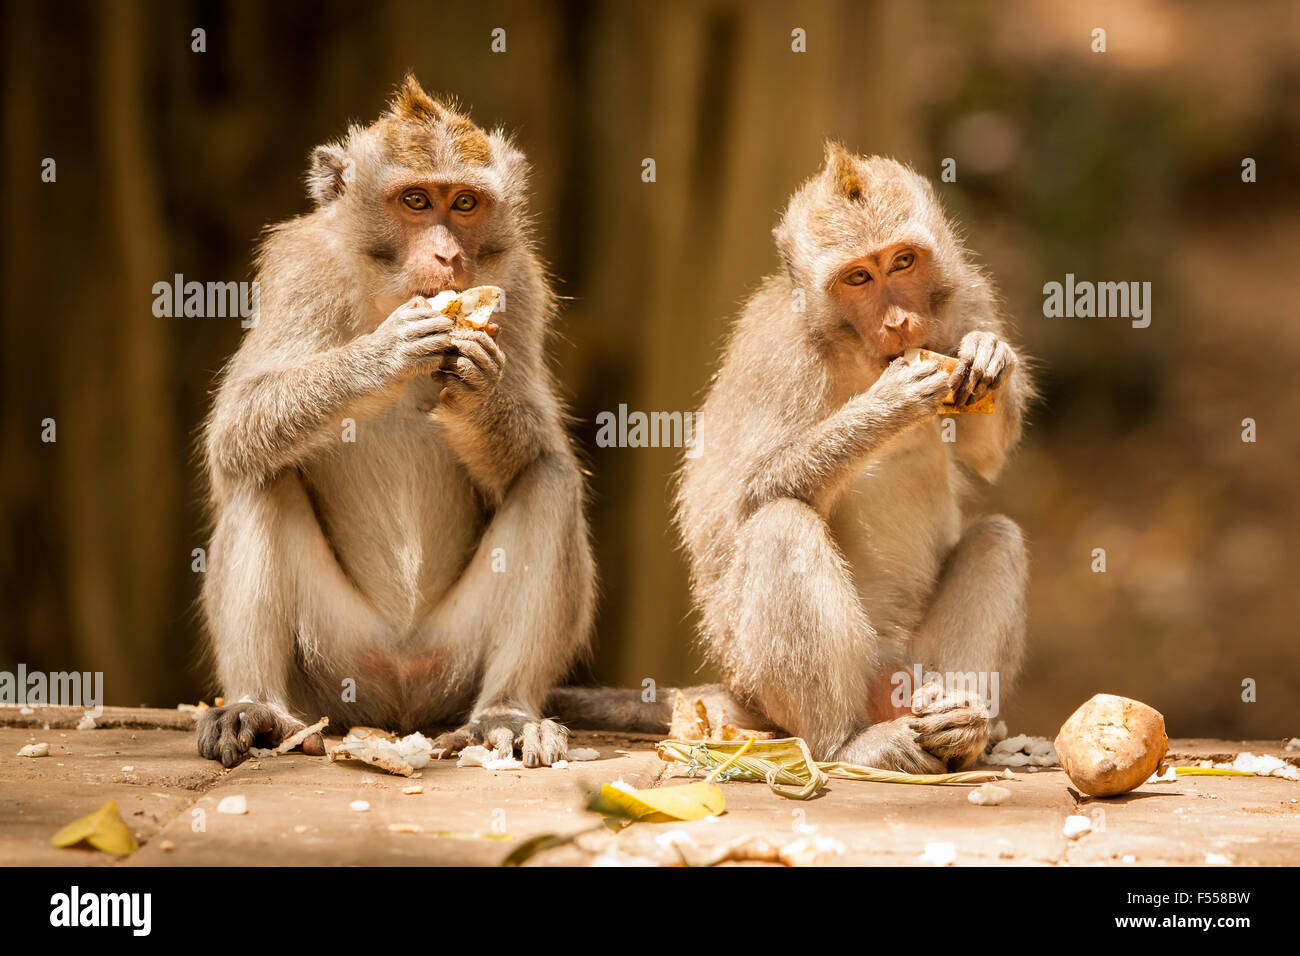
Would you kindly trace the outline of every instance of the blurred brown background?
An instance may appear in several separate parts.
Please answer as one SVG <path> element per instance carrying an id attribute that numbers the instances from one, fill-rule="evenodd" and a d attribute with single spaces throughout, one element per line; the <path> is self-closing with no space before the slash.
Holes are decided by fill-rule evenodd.
<path id="1" fill-rule="evenodd" d="M 1172 734 L 1275 737 L 1300 734 L 1296 481 L 1300 346 L 1300 7 L 1285 0 L 1226 9 L 1219 3 L 676 2 L 573 3 L 5 3 L 3 17 L 3 456 L 0 669 L 104 670 L 108 703 L 172 705 L 208 690 L 197 658 L 191 549 L 205 544 L 194 439 L 217 370 L 239 341 L 238 319 L 154 318 L 152 285 L 180 273 L 196 281 L 245 280 L 259 228 L 308 209 L 301 178 L 310 147 L 375 114 L 408 66 L 428 88 L 457 92 L 481 123 L 513 127 L 534 164 L 541 243 L 567 301 L 553 348 L 594 473 L 593 523 L 603 583 L 595 662 L 580 678 L 632 683 L 699 680 L 683 569 L 666 516 L 673 449 L 597 449 L 594 419 L 601 410 L 694 408 L 736 307 L 776 262 L 769 233 L 788 194 L 818 166 L 824 137 L 903 159 L 937 180 L 944 156 L 956 159 L 958 182 L 937 186 L 999 284 L 1045 388 L 1022 450 L 1001 485 L 972 504 L 1006 511 L 1028 530 L 1033 554 L 1031 657 L 1025 682 L 1004 713 L 1014 731 L 1050 732 L 1082 700 L 1099 689 L 1136 696 L 1165 711 Z M 1152 326 L 1138 330 L 1122 319 L 1042 317 L 1043 283 L 1077 278 L 1153 282 Z M 57 184 L 39 181 L 43 158 L 57 159 Z M 43 418 L 57 419 L 58 443 L 40 442 Z M 1242 158 L 1258 161 L 1258 183 L 1241 182 Z M 507 53 L 489 52 L 494 27 L 506 29 Z M 1241 442 L 1244 417 L 1258 421 L 1258 443 Z M 658 182 L 641 182 L 642 158 L 656 159 Z M 1090 571 L 1095 547 L 1107 549 L 1107 574 Z M 190 52 L 193 28 L 206 29 L 207 52 Z M 1241 702 L 1244 679 L 1258 681 L 1258 703 Z M 792 29 L 807 31 L 807 53 L 791 52 Z M 1107 30 L 1107 53 L 1090 51 L 1095 27 Z"/>

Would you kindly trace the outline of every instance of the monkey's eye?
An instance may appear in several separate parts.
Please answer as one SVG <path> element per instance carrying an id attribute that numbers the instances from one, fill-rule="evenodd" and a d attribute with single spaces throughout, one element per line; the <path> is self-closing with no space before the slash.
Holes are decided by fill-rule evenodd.
<path id="1" fill-rule="evenodd" d="M 413 191 L 405 194 L 401 197 L 404 204 L 410 209 L 420 211 L 430 208 L 430 201 L 427 195 L 423 192 Z"/>
<path id="2" fill-rule="evenodd" d="M 472 210 L 477 206 L 478 202 L 477 198 L 471 193 L 467 192 L 463 192 L 456 196 L 452 204 L 453 208 L 462 212 L 467 212 Z"/>
<path id="3" fill-rule="evenodd" d="M 850 272 L 843 277 L 845 284 L 853 286 L 859 286 L 871 281 L 871 276 L 868 270 L 864 268 L 858 268 Z"/>
<path id="4" fill-rule="evenodd" d="M 915 261 L 915 255 L 912 253 L 904 253 L 894 258 L 890 271 L 895 272 L 904 270 L 910 267 Z"/>

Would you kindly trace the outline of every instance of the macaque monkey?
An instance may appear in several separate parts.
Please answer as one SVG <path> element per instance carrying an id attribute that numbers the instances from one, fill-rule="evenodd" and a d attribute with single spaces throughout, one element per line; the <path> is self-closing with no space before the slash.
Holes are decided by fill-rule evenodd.
<path id="1" fill-rule="evenodd" d="M 774 234 L 784 268 L 750 298 L 734 328 L 700 416 L 699 456 L 684 463 L 676 500 L 706 652 L 723 676 L 723 688 L 744 711 L 807 741 L 814 757 L 911 772 L 939 772 L 967 765 L 983 752 L 989 717 L 979 693 L 930 680 L 899 701 L 893 677 L 921 663 L 924 673 L 997 674 L 1001 692 L 1009 687 L 1021 663 L 1025 637 L 1026 548 L 1019 527 L 1002 515 L 963 522 L 960 502 L 971 475 L 994 481 L 1018 440 L 1031 385 L 1004 333 L 991 282 L 970 262 L 926 179 L 892 159 L 858 157 L 830 143 L 823 169 L 796 192 Z M 950 388 L 959 407 L 995 393 L 994 414 L 939 414 Z M 908 365 L 898 356 L 916 346 L 959 359 L 951 375 L 930 360 Z"/>
<path id="2" fill-rule="evenodd" d="M 204 436 L 215 524 L 201 601 L 221 689 L 230 703 L 200 715 L 198 751 L 232 767 L 257 739 L 274 744 L 325 714 L 333 731 L 360 724 L 403 732 L 461 724 L 434 742 L 444 757 L 474 743 L 521 755 L 526 766 L 548 765 L 565 756 L 567 730 L 539 713 L 545 695 L 587 645 L 593 613 L 594 571 L 584 511 L 584 485 L 543 349 L 555 302 L 528 232 L 525 158 L 502 131 L 484 132 L 452 103 L 429 95 L 408 75 L 380 120 L 314 150 L 307 179 L 314 211 L 271 228 L 259 253 L 260 315 L 224 371 Z M 462 328 L 429 306 L 439 291 L 500 286 L 504 305 L 490 330 Z M 315 735 L 303 744 L 309 753 L 323 752 Z"/>

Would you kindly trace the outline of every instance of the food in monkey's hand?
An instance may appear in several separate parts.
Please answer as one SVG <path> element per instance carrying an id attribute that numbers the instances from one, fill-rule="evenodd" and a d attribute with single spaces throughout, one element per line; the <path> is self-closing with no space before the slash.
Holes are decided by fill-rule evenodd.
<path id="1" fill-rule="evenodd" d="M 1108 694 L 1097 694 L 1078 708 L 1063 724 L 1055 740 L 1055 748 L 1062 767 L 1081 791 L 1093 796 L 1111 796 L 1126 792 L 1147 781 L 1160 767 L 1168 751 L 1168 743 L 1163 716 L 1153 708 L 1136 700 Z"/>
<path id="2" fill-rule="evenodd" d="M 502 291 L 498 286 L 475 286 L 457 294 L 454 290 L 447 290 L 439 293 L 430 300 L 430 307 L 455 320 L 457 328 L 486 332 L 491 337 L 495 339 L 500 327 L 490 319 L 502 297 Z"/>
<path id="3" fill-rule="evenodd" d="M 944 413 L 967 413 L 992 414 L 995 406 L 995 393 L 990 392 L 972 404 L 964 406 L 955 405 L 953 392 L 949 391 L 942 401 Z M 904 351 L 903 358 L 910 366 L 925 360 L 934 361 L 950 374 L 957 369 L 959 363 L 957 358 L 919 348 L 911 348 Z"/>

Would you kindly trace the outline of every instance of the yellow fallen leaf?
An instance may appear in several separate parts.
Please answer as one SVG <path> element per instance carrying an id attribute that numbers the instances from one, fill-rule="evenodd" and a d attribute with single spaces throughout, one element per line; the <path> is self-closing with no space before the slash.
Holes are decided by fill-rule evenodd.
<path id="1" fill-rule="evenodd" d="M 692 784 L 628 791 L 606 784 L 602 786 L 601 795 L 603 799 L 628 816 L 637 820 L 651 822 L 666 822 L 676 820 L 693 820 L 720 815 L 726 803 L 720 786 L 708 781 Z"/>
<path id="2" fill-rule="evenodd" d="M 130 855 L 138 849 L 137 841 L 120 817 L 115 800 L 110 800 L 98 810 L 67 825 L 54 835 L 51 841 L 55 847 L 69 847 L 84 841 L 96 848 L 120 856 Z"/>

